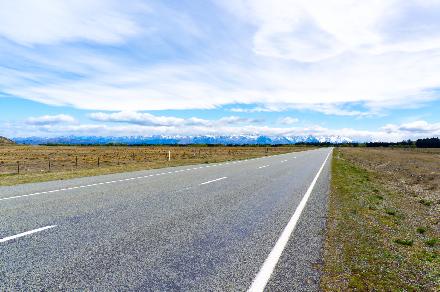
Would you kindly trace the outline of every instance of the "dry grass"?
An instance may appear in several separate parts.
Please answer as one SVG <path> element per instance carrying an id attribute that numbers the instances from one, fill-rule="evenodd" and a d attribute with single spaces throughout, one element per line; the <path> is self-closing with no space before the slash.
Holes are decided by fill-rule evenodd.
<path id="1" fill-rule="evenodd" d="M 11 145 L 15 144 L 14 142 L 9 139 L 8 139 L 4 137 L 0 136 L 0 146 L 7 145 Z"/>
<path id="2" fill-rule="evenodd" d="M 212 147 L 194 146 L 145 146 L 139 147 L 117 146 L 33 146 L 14 145 L 10 146 L 0 146 L 0 185 L 12 185 L 22 183 L 60 179 L 145 169 L 159 168 L 173 166 L 234 160 L 265 156 L 305 150 L 310 148 L 299 146 L 262 147 L 254 146 L 237 147 L 219 146 Z M 168 161 L 168 151 L 171 151 L 171 161 Z"/>
<path id="3" fill-rule="evenodd" d="M 413 149 L 386 149 L 348 148 L 335 150 L 332 168 L 332 192 L 330 197 L 329 216 L 325 249 L 325 258 L 324 275 L 322 279 L 322 289 L 328 291 L 440 291 L 440 254 L 439 250 L 440 224 L 440 149 L 423 150 Z"/>

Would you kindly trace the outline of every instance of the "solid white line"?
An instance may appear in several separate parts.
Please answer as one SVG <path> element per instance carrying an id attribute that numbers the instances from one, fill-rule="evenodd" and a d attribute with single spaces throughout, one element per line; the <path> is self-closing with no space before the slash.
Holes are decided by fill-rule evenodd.
<path id="1" fill-rule="evenodd" d="M 297 223 L 314 187 L 332 151 L 330 151 L 321 166 L 312 182 L 304 195 L 302 199 L 278 240 L 266 259 L 253 281 L 248 291 L 249 292 L 262 292 L 271 276 L 282 253 Z"/>
<path id="2" fill-rule="evenodd" d="M 218 181 L 222 180 L 227 178 L 228 177 L 224 177 L 220 178 L 209 181 L 199 184 L 199 185 L 203 185 Z"/>
<path id="3" fill-rule="evenodd" d="M 36 229 L 22 233 L 15 235 L 3 238 L 4 239 L 0 239 L 0 243 L 2 243 L 11 240 L 28 235 L 38 232 L 48 229 L 56 227 L 56 225 L 51 225 L 53 226 L 48 226 Z"/>

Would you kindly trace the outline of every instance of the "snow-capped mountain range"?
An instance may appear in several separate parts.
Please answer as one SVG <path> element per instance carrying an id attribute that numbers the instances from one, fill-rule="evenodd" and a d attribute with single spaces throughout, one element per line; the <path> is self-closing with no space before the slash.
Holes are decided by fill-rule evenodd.
<path id="1" fill-rule="evenodd" d="M 276 145 L 287 144 L 310 143 L 322 143 L 327 142 L 335 144 L 348 143 L 354 142 L 350 138 L 338 136 L 314 136 L 310 135 L 304 136 L 277 136 L 247 135 L 225 136 L 202 135 L 200 136 L 170 136 L 157 135 L 153 136 L 120 136 L 122 137 L 110 136 L 105 137 L 97 136 L 73 136 L 51 137 L 27 137 L 13 138 L 12 140 L 20 144 L 34 144 L 32 145 L 43 144 L 96 144 L 103 145 L 113 143 L 132 145 L 151 144 L 174 144 L 178 145 L 193 144 L 213 144 L 236 145 Z"/>

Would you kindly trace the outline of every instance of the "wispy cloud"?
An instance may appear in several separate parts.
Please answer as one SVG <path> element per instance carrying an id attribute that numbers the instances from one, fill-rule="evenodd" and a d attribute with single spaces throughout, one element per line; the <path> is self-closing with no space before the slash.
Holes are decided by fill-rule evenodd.
<path id="1" fill-rule="evenodd" d="M 440 136 L 440 123 L 429 123 L 423 120 L 419 120 L 414 122 L 399 124 L 401 125 L 389 124 L 381 128 L 388 133 L 394 133 L 399 132 L 408 135 L 421 135 Z"/>
<path id="2" fill-rule="evenodd" d="M 34 125 L 41 126 L 45 125 L 64 124 L 68 124 L 75 123 L 76 121 L 72 116 L 63 114 L 58 114 L 60 115 L 46 115 L 35 117 L 30 117 L 24 122 L 29 125 Z"/>
<path id="3" fill-rule="evenodd" d="M 58 44 L 62 42 L 87 41 L 105 44 L 116 44 L 143 31 L 131 16 L 134 12 L 131 7 L 112 0 L 103 0 L 91 1 L 83 0 L 67 1 L 45 0 L 39 1 L 23 0 L 3 1 L 0 5 L 0 35 L 5 37 L 19 44 L 30 46 L 40 44 Z M 146 6 L 137 5 L 137 9 L 147 10 Z"/>
<path id="4" fill-rule="evenodd" d="M 230 111 L 240 113 L 251 113 L 270 112 L 281 112 L 286 110 L 287 109 L 276 106 L 272 106 L 270 107 L 253 107 L 249 108 L 241 107 L 234 107 L 230 109 Z"/>
<path id="5" fill-rule="evenodd" d="M 283 136 L 302 136 L 306 135 L 323 136 L 334 136 L 347 137 L 356 141 L 400 141 L 406 139 L 415 139 L 427 137 L 440 136 L 440 123 L 432 123 L 422 120 L 399 124 L 388 124 L 376 130 L 361 130 L 347 127 L 339 128 L 330 128 L 312 123 L 304 126 L 295 126 L 296 118 L 288 117 L 278 121 L 283 126 L 267 126 L 256 120 L 250 120 L 232 116 L 213 120 L 208 120 L 196 118 L 185 118 L 157 116 L 145 113 L 133 112 L 120 112 L 116 113 L 95 113 L 90 116 L 96 123 L 81 123 L 67 115 L 44 116 L 30 118 L 22 122 L 9 122 L 1 125 L 2 130 L 1 135 L 12 137 L 35 136 L 95 135 L 108 136 L 121 136 L 140 135 L 144 136 L 157 135 L 256 135 Z"/>
<path id="6" fill-rule="evenodd" d="M 22 1 L 3 1 L 0 5 L 0 64 L 6 73 L 0 79 L 0 92 L 53 105 L 66 105 L 82 109 L 131 111 L 173 109 L 209 109 L 232 104 L 255 104 L 262 105 L 255 112 L 276 107 L 287 108 L 307 108 L 329 115 L 363 116 L 398 108 L 414 107 L 439 98 L 435 90 L 440 87 L 440 4 L 434 1 L 354 1 L 252 0 L 206 1 L 201 8 L 190 1 L 176 2 L 152 2 L 132 1 L 122 4 L 117 1 Z M 346 109 L 346 104 L 363 104 L 363 110 Z M 252 109 L 237 109 L 233 111 L 251 112 Z"/>
<path id="7" fill-rule="evenodd" d="M 291 125 L 296 123 L 300 120 L 298 118 L 290 117 L 283 117 L 278 119 L 278 123 L 284 125 Z"/>
<path id="8" fill-rule="evenodd" d="M 106 122 L 112 122 L 127 123 L 148 126 L 153 126 L 176 127 L 176 128 L 188 126 L 203 126 L 210 127 L 226 125 L 249 124 L 262 122 L 261 120 L 231 116 L 223 117 L 216 120 L 210 120 L 193 117 L 191 118 L 181 118 L 169 116 L 157 116 L 149 113 L 131 112 L 104 113 L 100 112 L 90 114 L 90 118 L 95 121 Z"/>

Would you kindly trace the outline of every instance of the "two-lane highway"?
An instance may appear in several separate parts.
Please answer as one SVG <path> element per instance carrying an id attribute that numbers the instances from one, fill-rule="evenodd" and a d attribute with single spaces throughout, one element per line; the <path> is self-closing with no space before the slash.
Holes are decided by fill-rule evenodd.
<path id="1" fill-rule="evenodd" d="M 232 162 L 187 166 L 7 187 L 0 187 L 0 290 L 64 290 L 211 291 L 260 291 L 266 287 L 272 291 L 318 290 L 319 269 L 328 190 L 330 148 Z"/>

